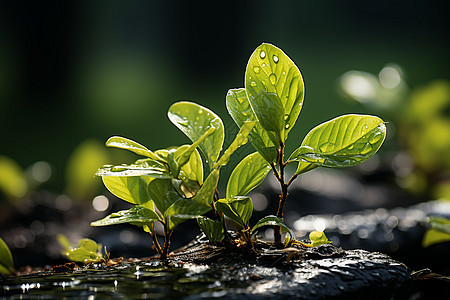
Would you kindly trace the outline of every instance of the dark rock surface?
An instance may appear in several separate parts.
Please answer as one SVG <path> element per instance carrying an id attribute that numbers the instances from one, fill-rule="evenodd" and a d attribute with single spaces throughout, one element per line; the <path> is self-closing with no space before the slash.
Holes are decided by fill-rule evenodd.
<path id="1" fill-rule="evenodd" d="M 91 295 L 118 298 L 174 298 L 197 299 L 221 298 L 234 299 L 272 299 L 286 297 L 301 299 L 345 298 L 350 297 L 369 299 L 402 299 L 409 294 L 412 281 L 409 271 L 405 266 L 383 254 L 359 250 L 343 251 L 327 244 L 316 249 L 295 252 L 288 265 L 286 258 L 293 252 L 276 250 L 267 251 L 262 255 L 247 259 L 231 255 L 224 258 L 210 257 L 216 263 L 202 264 L 182 261 L 187 256 L 179 252 L 168 266 L 164 266 L 157 260 L 152 260 L 123 264 L 108 270 L 95 270 L 89 269 L 79 270 L 69 274 L 57 274 L 41 273 L 41 277 L 34 275 L 7 278 L 1 281 L 0 296 L 12 299 L 20 297 L 33 298 L 87 297 Z M 186 252 L 192 251 L 193 247 L 187 247 Z"/>

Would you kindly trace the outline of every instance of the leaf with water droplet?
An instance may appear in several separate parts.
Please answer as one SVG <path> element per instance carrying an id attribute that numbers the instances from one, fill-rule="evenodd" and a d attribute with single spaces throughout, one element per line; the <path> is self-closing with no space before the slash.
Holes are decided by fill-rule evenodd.
<path id="1" fill-rule="evenodd" d="M 266 94 L 276 95 L 281 104 L 282 113 L 271 116 L 286 115 L 290 115 L 289 125 L 283 124 L 279 129 L 278 135 L 283 134 L 281 138 L 284 142 L 289 132 L 295 124 L 302 107 L 304 92 L 304 86 L 302 76 L 299 70 L 292 60 L 280 49 L 270 44 L 262 44 L 254 51 L 249 60 L 246 71 L 245 80 L 245 84 L 251 105 L 253 108 L 259 121 L 267 117 L 267 114 L 258 114 L 265 110 L 267 103 L 259 100 Z M 255 67 L 263 68 L 264 72 L 255 72 Z M 264 51 L 264 57 L 260 56 Z M 269 57 L 272 59 L 265 59 Z"/>
<path id="2" fill-rule="evenodd" d="M 119 148 L 131 151 L 139 155 L 149 157 L 153 159 L 158 160 L 160 159 L 156 154 L 149 150 L 144 146 L 130 139 L 118 136 L 113 136 L 108 139 L 105 143 L 107 147 L 112 147 Z"/>
<path id="3" fill-rule="evenodd" d="M 303 173 L 319 166 L 328 167 L 347 167 L 357 165 L 365 161 L 371 157 L 377 152 L 384 140 L 386 128 L 383 121 L 379 118 L 375 116 L 363 115 L 344 115 L 324 123 L 316 127 L 309 132 L 303 141 L 301 146 L 292 153 L 290 160 L 299 160 L 299 164 L 296 174 Z M 306 147 L 310 147 L 307 149 L 313 151 L 305 151 Z"/>
<path id="4" fill-rule="evenodd" d="M 252 190 L 262 182 L 268 173 L 271 169 L 269 163 L 257 152 L 256 152 L 245 157 L 235 168 L 231 174 L 228 180 L 226 192 L 226 198 L 232 198 L 236 196 L 245 196 Z"/>
<path id="5" fill-rule="evenodd" d="M 232 89 L 228 91 L 226 98 L 226 105 L 229 113 L 237 125 L 241 128 L 246 121 L 256 121 L 257 119 L 255 114 L 252 109 L 248 100 L 247 94 L 244 88 Z M 265 130 L 258 121 L 253 128 L 249 135 L 249 139 L 255 149 L 263 156 L 266 161 L 270 163 L 276 161 L 277 151 L 266 130 Z"/>
<path id="6" fill-rule="evenodd" d="M 199 147 L 211 164 L 212 164 L 217 160 L 223 145 L 224 137 L 224 128 L 222 120 L 212 111 L 195 103 L 189 102 L 177 102 L 169 108 L 168 116 L 172 123 L 180 129 L 194 143 L 212 127 L 214 127 L 215 131 L 207 137 L 200 143 Z M 196 120 L 198 116 L 200 120 Z"/>

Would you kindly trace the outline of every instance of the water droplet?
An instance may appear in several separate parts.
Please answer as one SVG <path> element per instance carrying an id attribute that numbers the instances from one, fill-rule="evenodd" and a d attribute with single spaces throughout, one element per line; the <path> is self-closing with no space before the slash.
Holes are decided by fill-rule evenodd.
<path id="1" fill-rule="evenodd" d="M 274 63 L 278 63 L 279 59 L 278 56 L 274 55 L 273 54 L 273 59 Z"/>
<path id="2" fill-rule="evenodd" d="M 264 59 L 266 56 L 266 54 L 264 50 L 261 50 L 260 55 L 261 59 Z"/>
<path id="3" fill-rule="evenodd" d="M 287 114 L 285 116 L 284 114 L 284 119 L 286 122 L 289 118 L 289 115 Z"/>
<path id="4" fill-rule="evenodd" d="M 202 114 L 203 112 L 203 110 L 201 109 L 199 109 L 198 114 Z"/>
<path id="5" fill-rule="evenodd" d="M 286 73 L 284 70 L 282 73 L 283 76 L 287 74 Z"/>
<path id="6" fill-rule="evenodd" d="M 260 66 L 265 67 L 266 67 L 266 64 L 264 63 Z"/>
<path id="7" fill-rule="evenodd" d="M 261 68 L 257 66 L 256 65 L 253 69 L 255 73 L 259 73 L 260 69 Z"/>
<path id="8" fill-rule="evenodd" d="M 366 144 L 362 149 L 360 153 L 363 155 L 368 154 L 372 149 L 372 145 L 370 143 L 366 143 Z"/>
<path id="9" fill-rule="evenodd" d="M 289 129 L 290 125 L 289 123 L 286 123 L 285 128 L 288 129 Z"/>
<path id="10" fill-rule="evenodd" d="M 276 84 L 277 80 L 277 78 L 275 74 L 271 74 L 269 77 L 270 82 L 274 85 Z"/>
<path id="11" fill-rule="evenodd" d="M 367 124 L 363 126 L 365 127 L 363 128 L 368 129 L 368 125 Z"/>
<path id="12" fill-rule="evenodd" d="M 253 87 L 255 87 L 257 84 L 253 81 L 249 84 Z"/>
<path id="13" fill-rule="evenodd" d="M 382 138 L 382 134 L 380 133 L 375 133 L 369 138 L 369 142 L 372 144 L 375 144 L 377 142 Z"/>

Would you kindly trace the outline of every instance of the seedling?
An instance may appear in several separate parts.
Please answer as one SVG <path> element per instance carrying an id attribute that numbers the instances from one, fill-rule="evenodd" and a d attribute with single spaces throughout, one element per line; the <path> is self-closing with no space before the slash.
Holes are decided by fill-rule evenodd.
<path id="1" fill-rule="evenodd" d="M 111 192 L 120 198 L 135 205 L 131 209 L 114 213 L 101 220 L 91 223 L 92 227 L 124 223 L 140 226 L 152 236 L 155 247 L 163 261 L 167 260 L 172 232 L 175 226 L 188 219 L 196 218 L 201 229 L 212 243 L 232 243 L 238 248 L 253 249 L 254 233 L 264 226 L 275 226 L 275 244 L 281 248 L 297 243 L 294 234 L 283 222 L 283 213 L 289 187 L 298 175 L 319 167 L 344 167 L 356 165 L 366 160 L 376 153 L 385 138 L 385 125 L 379 117 L 364 115 L 344 115 L 324 123 L 311 130 L 297 149 L 285 161 L 285 142 L 299 115 L 303 104 L 304 86 L 301 73 L 288 56 L 278 48 L 269 44 L 263 44 L 254 51 L 248 63 L 245 76 L 245 88 L 228 90 L 226 104 L 228 111 L 240 129 L 231 145 L 221 154 L 224 138 L 224 127 L 220 118 L 210 110 L 192 102 L 177 102 L 170 107 L 168 117 L 192 142 L 193 144 L 152 151 L 134 141 L 121 137 L 112 137 L 106 142 L 106 146 L 126 149 L 144 157 L 131 164 L 115 166 L 109 165 L 103 166 L 97 173 Z M 251 228 L 249 222 L 253 209 L 252 200 L 246 195 L 261 183 L 271 170 L 279 182 L 281 191 L 277 214 L 264 217 Z M 246 157 L 235 167 L 228 180 L 225 198 L 219 199 L 217 187 L 221 167 L 227 164 L 233 152 L 249 140 L 256 151 Z M 224 214 L 237 225 L 239 240 L 231 240 L 225 225 Z M 305 246 L 315 246 L 329 242 L 323 233 L 314 233 L 310 238 L 312 242 Z M 161 248 L 154 230 L 154 221 L 163 224 L 165 241 Z M 286 182 L 285 168 L 292 164 L 298 165 L 295 174 Z M 288 232 L 284 244 L 281 240 L 281 231 Z M 214 215 L 212 219 L 202 215 L 212 210 Z M 207 175 L 203 182 L 205 163 Z"/>
<path id="2" fill-rule="evenodd" d="M 4 241 L 0 237 L 0 275 L 3 274 L 14 274 L 15 272 L 13 258 L 10 250 Z"/>

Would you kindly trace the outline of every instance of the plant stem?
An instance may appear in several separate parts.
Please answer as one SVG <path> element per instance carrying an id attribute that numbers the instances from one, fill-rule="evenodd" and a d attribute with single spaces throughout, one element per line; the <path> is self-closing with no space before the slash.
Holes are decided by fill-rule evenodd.
<path id="1" fill-rule="evenodd" d="M 164 231 L 165 239 L 163 249 L 160 257 L 161 261 L 166 262 L 170 246 L 170 239 L 173 232 L 173 230 L 169 230 L 168 225 L 168 221 L 165 225 L 164 223 Z"/>
<path id="2" fill-rule="evenodd" d="M 151 235 L 153 242 L 154 245 L 156 250 L 160 255 L 162 254 L 162 250 L 157 238 L 156 234 L 152 234 L 151 232 L 150 236 Z"/>
<path id="3" fill-rule="evenodd" d="M 284 170 L 286 165 L 283 160 L 284 156 L 284 147 L 285 149 L 284 143 L 280 143 L 280 146 L 278 154 L 278 160 L 279 172 L 277 172 L 275 165 L 271 165 L 275 175 L 280 183 L 281 190 L 281 194 L 279 197 L 279 203 L 277 213 L 277 217 L 283 219 L 283 213 L 285 204 L 288 194 L 287 189 L 288 191 L 288 184 L 286 184 L 284 180 L 285 174 Z M 283 244 L 281 241 L 281 228 L 278 226 L 274 226 L 274 242 L 277 248 L 282 248 Z"/>

